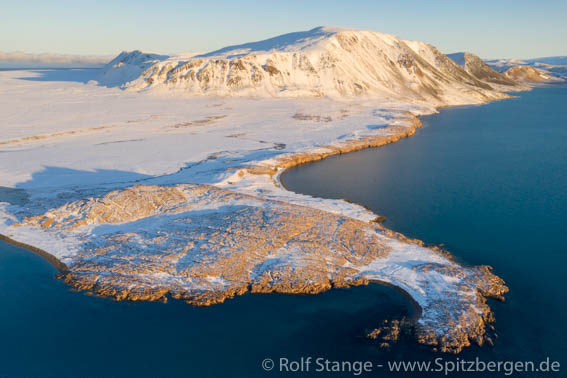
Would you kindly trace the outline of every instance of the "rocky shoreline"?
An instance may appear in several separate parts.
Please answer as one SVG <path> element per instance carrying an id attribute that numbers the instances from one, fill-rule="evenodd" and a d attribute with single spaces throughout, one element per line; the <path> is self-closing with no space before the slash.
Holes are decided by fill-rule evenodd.
<path id="1" fill-rule="evenodd" d="M 486 330 L 495 319 L 486 302 L 487 297 L 502 299 L 507 289 L 502 280 L 490 272 L 490 267 L 465 267 L 456 263 L 439 249 L 423 247 L 423 243 L 387 229 L 382 226 L 302 206 L 267 200 L 207 185 L 182 185 L 167 187 L 138 186 L 112 192 L 101 198 L 71 203 L 38 216 L 26 218 L 18 227 L 35 227 L 72 234 L 91 225 L 142 221 L 149 217 L 162 215 L 175 218 L 157 230 L 144 223 L 139 223 L 145 231 L 135 234 L 117 229 L 82 244 L 78 253 L 64 263 L 43 250 L 3 237 L 8 241 L 33 251 L 46 258 L 62 272 L 57 276 L 74 288 L 118 300 L 145 301 L 165 301 L 169 298 L 182 300 L 191 305 L 204 306 L 216 304 L 245 293 L 317 294 L 333 288 L 355 286 L 376 282 L 396 288 L 407 295 L 419 315 L 415 321 L 415 334 L 418 341 L 445 352 L 456 353 L 473 342 L 479 345 L 491 342 Z M 387 144 L 414 134 L 421 124 L 417 117 L 405 113 L 405 122 L 385 127 L 383 134 L 319 149 L 316 153 L 287 154 L 277 158 L 272 165 L 263 164 L 241 171 L 240 175 L 273 175 L 293 166 L 319 160 L 329 156 Z M 390 246 L 394 240 L 417 250 L 421 258 L 430 262 L 399 266 L 423 277 L 418 290 L 430 290 L 427 276 L 441 277 L 439 283 L 449 286 L 417 299 L 414 286 L 405 287 L 388 274 L 373 270 L 372 265 L 392 257 L 396 249 Z M 212 205 L 211 213 L 195 215 L 191 211 Z M 178 262 L 190 254 L 193 261 L 183 269 Z M 148 245 L 161 248 L 159 253 L 148 252 Z M 226 207 L 234 207 L 225 213 L 217 210 Z M 470 293 L 459 299 L 461 290 Z M 168 272 L 171 277 L 155 278 Z M 178 222 L 184 225 L 176 231 Z M 78 238 L 87 240 L 86 235 Z"/>

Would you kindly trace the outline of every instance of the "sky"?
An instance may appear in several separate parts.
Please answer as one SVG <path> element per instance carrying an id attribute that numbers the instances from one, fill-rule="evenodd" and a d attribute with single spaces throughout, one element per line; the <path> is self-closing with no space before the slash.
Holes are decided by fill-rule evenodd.
<path id="1" fill-rule="evenodd" d="M 567 55 L 567 1 L 482 0 L 470 1 L 405 1 L 401 0 L 375 1 L 296 0 L 224 1 L 139 0 L 135 1 L 113 0 L 36 1 L 32 0 L 20 1 L 0 0 L 0 51 L 11 52 L 73 54 L 116 55 L 121 51 L 138 49 L 163 53 L 206 52 L 230 45 L 259 40 L 288 32 L 306 30 L 322 25 L 364 29 L 393 34 L 405 39 L 424 41 L 433 44 L 445 53 L 468 51 L 485 58 L 530 58 L 560 55 Z"/>

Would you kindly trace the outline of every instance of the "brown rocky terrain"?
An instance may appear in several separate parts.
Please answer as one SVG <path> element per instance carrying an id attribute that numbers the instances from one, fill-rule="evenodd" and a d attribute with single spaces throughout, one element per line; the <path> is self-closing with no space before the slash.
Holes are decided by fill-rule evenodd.
<path id="1" fill-rule="evenodd" d="M 479 57 L 473 54 L 469 53 L 464 53 L 465 65 L 465 70 L 473 76 L 480 80 L 488 83 L 513 87 L 518 87 L 518 83 L 515 82 L 514 79 L 508 77 L 498 72 L 492 68 Z"/>

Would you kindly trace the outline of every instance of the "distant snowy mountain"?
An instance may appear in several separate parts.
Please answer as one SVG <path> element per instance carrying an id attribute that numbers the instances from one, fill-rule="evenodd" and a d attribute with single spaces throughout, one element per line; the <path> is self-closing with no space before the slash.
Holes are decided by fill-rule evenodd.
<path id="1" fill-rule="evenodd" d="M 497 67 L 501 67 L 517 65 L 527 65 L 540 63 L 541 64 L 562 66 L 567 66 L 567 56 L 555 56 L 553 57 L 546 57 L 527 59 L 491 59 L 486 61 L 489 65 Z"/>
<path id="2" fill-rule="evenodd" d="M 110 56 L 90 55 L 81 55 L 61 54 L 43 53 L 37 54 L 21 52 L 4 52 L 0 51 L 0 68 L 99 68 L 106 64 L 111 58 Z"/>
<path id="3" fill-rule="evenodd" d="M 537 81 L 550 81 L 558 81 L 554 79 L 567 80 L 567 56 L 558 56 L 554 57 L 547 57 L 528 59 L 500 59 L 486 60 L 486 63 L 499 72 L 505 72 L 517 66 L 533 67 L 535 70 L 527 68 L 518 68 L 511 71 L 509 77 L 523 78 L 519 80 L 524 80 L 527 78 L 537 78 Z"/>
<path id="4" fill-rule="evenodd" d="M 193 57 L 146 54 L 139 51 L 121 54 L 107 66 L 99 81 L 106 85 L 118 85 L 130 90 L 148 90 L 197 95 L 270 97 L 319 97 L 344 98 L 353 97 L 388 98 L 407 101 L 424 102 L 435 106 L 477 103 L 505 97 L 500 88 L 496 89 L 487 81 L 479 80 L 431 45 L 420 42 L 403 41 L 392 35 L 368 31 L 320 27 L 308 31 L 291 33 L 261 41 L 228 47 Z"/>
<path id="5" fill-rule="evenodd" d="M 551 65 L 562 65 L 567 66 L 567 56 L 556 56 L 554 57 L 546 57 L 530 59 L 526 59 L 525 62 L 530 63 L 541 63 Z"/>

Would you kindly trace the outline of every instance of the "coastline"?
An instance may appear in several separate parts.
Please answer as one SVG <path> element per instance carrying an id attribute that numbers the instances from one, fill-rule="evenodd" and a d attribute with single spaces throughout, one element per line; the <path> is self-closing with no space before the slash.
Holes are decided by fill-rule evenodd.
<path id="1" fill-rule="evenodd" d="M 171 289 L 160 285 L 122 290 L 113 280 L 101 283 L 80 271 L 71 270 L 54 256 L 36 247 L 5 237 L 15 245 L 22 246 L 46 258 L 63 273 L 57 276 L 74 288 L 118 300 L 147 301 L 166 301 L 169 297 L 182 300 L 189 304 L 202 306 L 216 304 L 247 292 L 254 293 L 318 294 L 334 287 L 344 287 L 365 285 L 371 282 L 391 287 L 402 293 L 409 301 L 415 311 L 411 323 L 418 327 L 417 342 L 428 344 L 447 352 L 457 353 L 464 347 L 470 345 L 470 339 L 482 346 L 485 336 L 485 324 L 494 321 L 493 316 L 485 302 L 485 297 L 501 298 L 507 289 L 499 278 L 491 274 L 487 267 L 471 267 L 466 274 L 471 274 L 469 285 L 479 286 L 478 296 L 474 303 L 481 308 L 482 316 L 474 315 L 473 324 L 463 323 L 464 329 L 454 334 L 444 341 L 436 333 L 435 326 L 419 324 L 420 319 L 426 310 L 412 293 L 395 281 L 391 282 L 371 275 L 367 277 L 363 271 L 351 276 L 337 277 L 328 283 L 320 282 L 314 285 L 294 287 L 291 281 L 284 285 L 279 284 L 272 286 L 269 281 L 237 287 L 211 289 L 196 295 L 183 294 Z M 413 135 L 422 125 L 418 117 L 409 112 L 393 120 L 391 124 L 381 129 L 383 133 L 328 146 L 316 148 L 314 152 L 290 153 L 278 156 L 272 161 L 272 165 L 262 164 L 244 170 L 253 176 L 268 174 L 272 185 L 285 191 L 293 196 L 299 195 L 286 189 L 279 179 L 279 175 L 287 169 L 298 165 L 320 160 L 330 156 L 385 145 Z M 410 239 L 401 234 L 374 223 L 371 219 L 364 222 L 377 230 L 386 237 L 409 246 L 416 246 L 429 251 L 429 260 L 454 261 L 451 254 L 434 247 L 426 249 L 420 240 Z M 44 223 L 38 219 L 38 225 L 51 227 L 52 220 Z M 367 212 L 373 214 L 375 220 L 376 214 L 366 208 Z M 268 199 L 269 204 L 279 200 Z M 244 177 L 240 170 L 238 175 Z M 382 248 L 379 243 L 376 248 Z M 411 254 L 405 258 L 411 259 Z M 434 258 L 431 254 L 439 256 Z"/>
<path id="2" fill-rule="evenodd" d="M 410 305 L 413 309 L 413 313 L 411 317 L 411 321 L 413 325 L 417 324 L 417 320 L 421 317 L 423 310 L 421 306 L 411 295 L 411 294 L 406 291 L 398 286 L 397 286 L 385 281 L 375 280 L 369 280 L 369 283 L 373 283 L 391 288 L 397 291 L 403 295 L 408 301 Z"/>
<path id="3" fill-rule="evenodd" d="M 252 174 L 267 174 L 272 176 L 277 173 L 276 180 L 277 185 L 282 187 L 289 192 L 294 193 L 286 188 L 279 179 L 284 170 L 295 167 L 300 165 L 322 160 L 330 156 L 344 154 L 369 148 L 379 147 L 387 144 L 394 143 L 401 139 L 409 137 L 414 135 L 417 129 L 423 127 L 419 117 L 406 112 L 405 117 L 402 121 L 406 121 L 410 126 L 396 125 L 389 125 L 381 130 L 390 134 L 384 135 L 367 136 L 360 139 L 348 141 L 341 143 L 320 147 L 317 149 L 323 151 L 303 152 L 286 154 L 277 158 L 273 165 L 265 165 L 261 164 L 246 170 Z M 401 121 L 399 119 L 394 121 Z"/>
<path id="4" fill-rule="evenodd" d="M 61 274 L 66 274 L 70 272 L 70 270 L 67 265 L 58 259 L 53 255 L 37 247 L 24 243 L 19 242 L 4 235 L 0 234 L 0 241 L 29 251 L 36 254 L 44 259 L 57 269 L 58 269 Z M 412 316 L 412 320 L 417 320 L 421 314 L 422 309 L 418 302 L 406 291 L 398 286 L 397 286 L 385 281 L 375 280 L 368 280 L 368 282 L 359 284 L 361 285 L 373 283 L 393 288 L 398 291 L 406 297 L 414 309 L 414 315 Z M 286 295 L 294 295 L 294 293 L 289 293 Z M 298 293 L 295 295 L 300 295 L 302 293 Z"/>
<path id="5" fill-rule="evenodd" d="M 53 255 L 37 247 L 24 243 L 15 240 L 7 236 L 0 234 L 0 241 L 4 242 L 11 245 L 25 249 L 42 257 L 57 269 L 58 269 L 61 274 L 65 274 L 70 272 L 70 270 L 65 263 L 61 261 Z"/>

